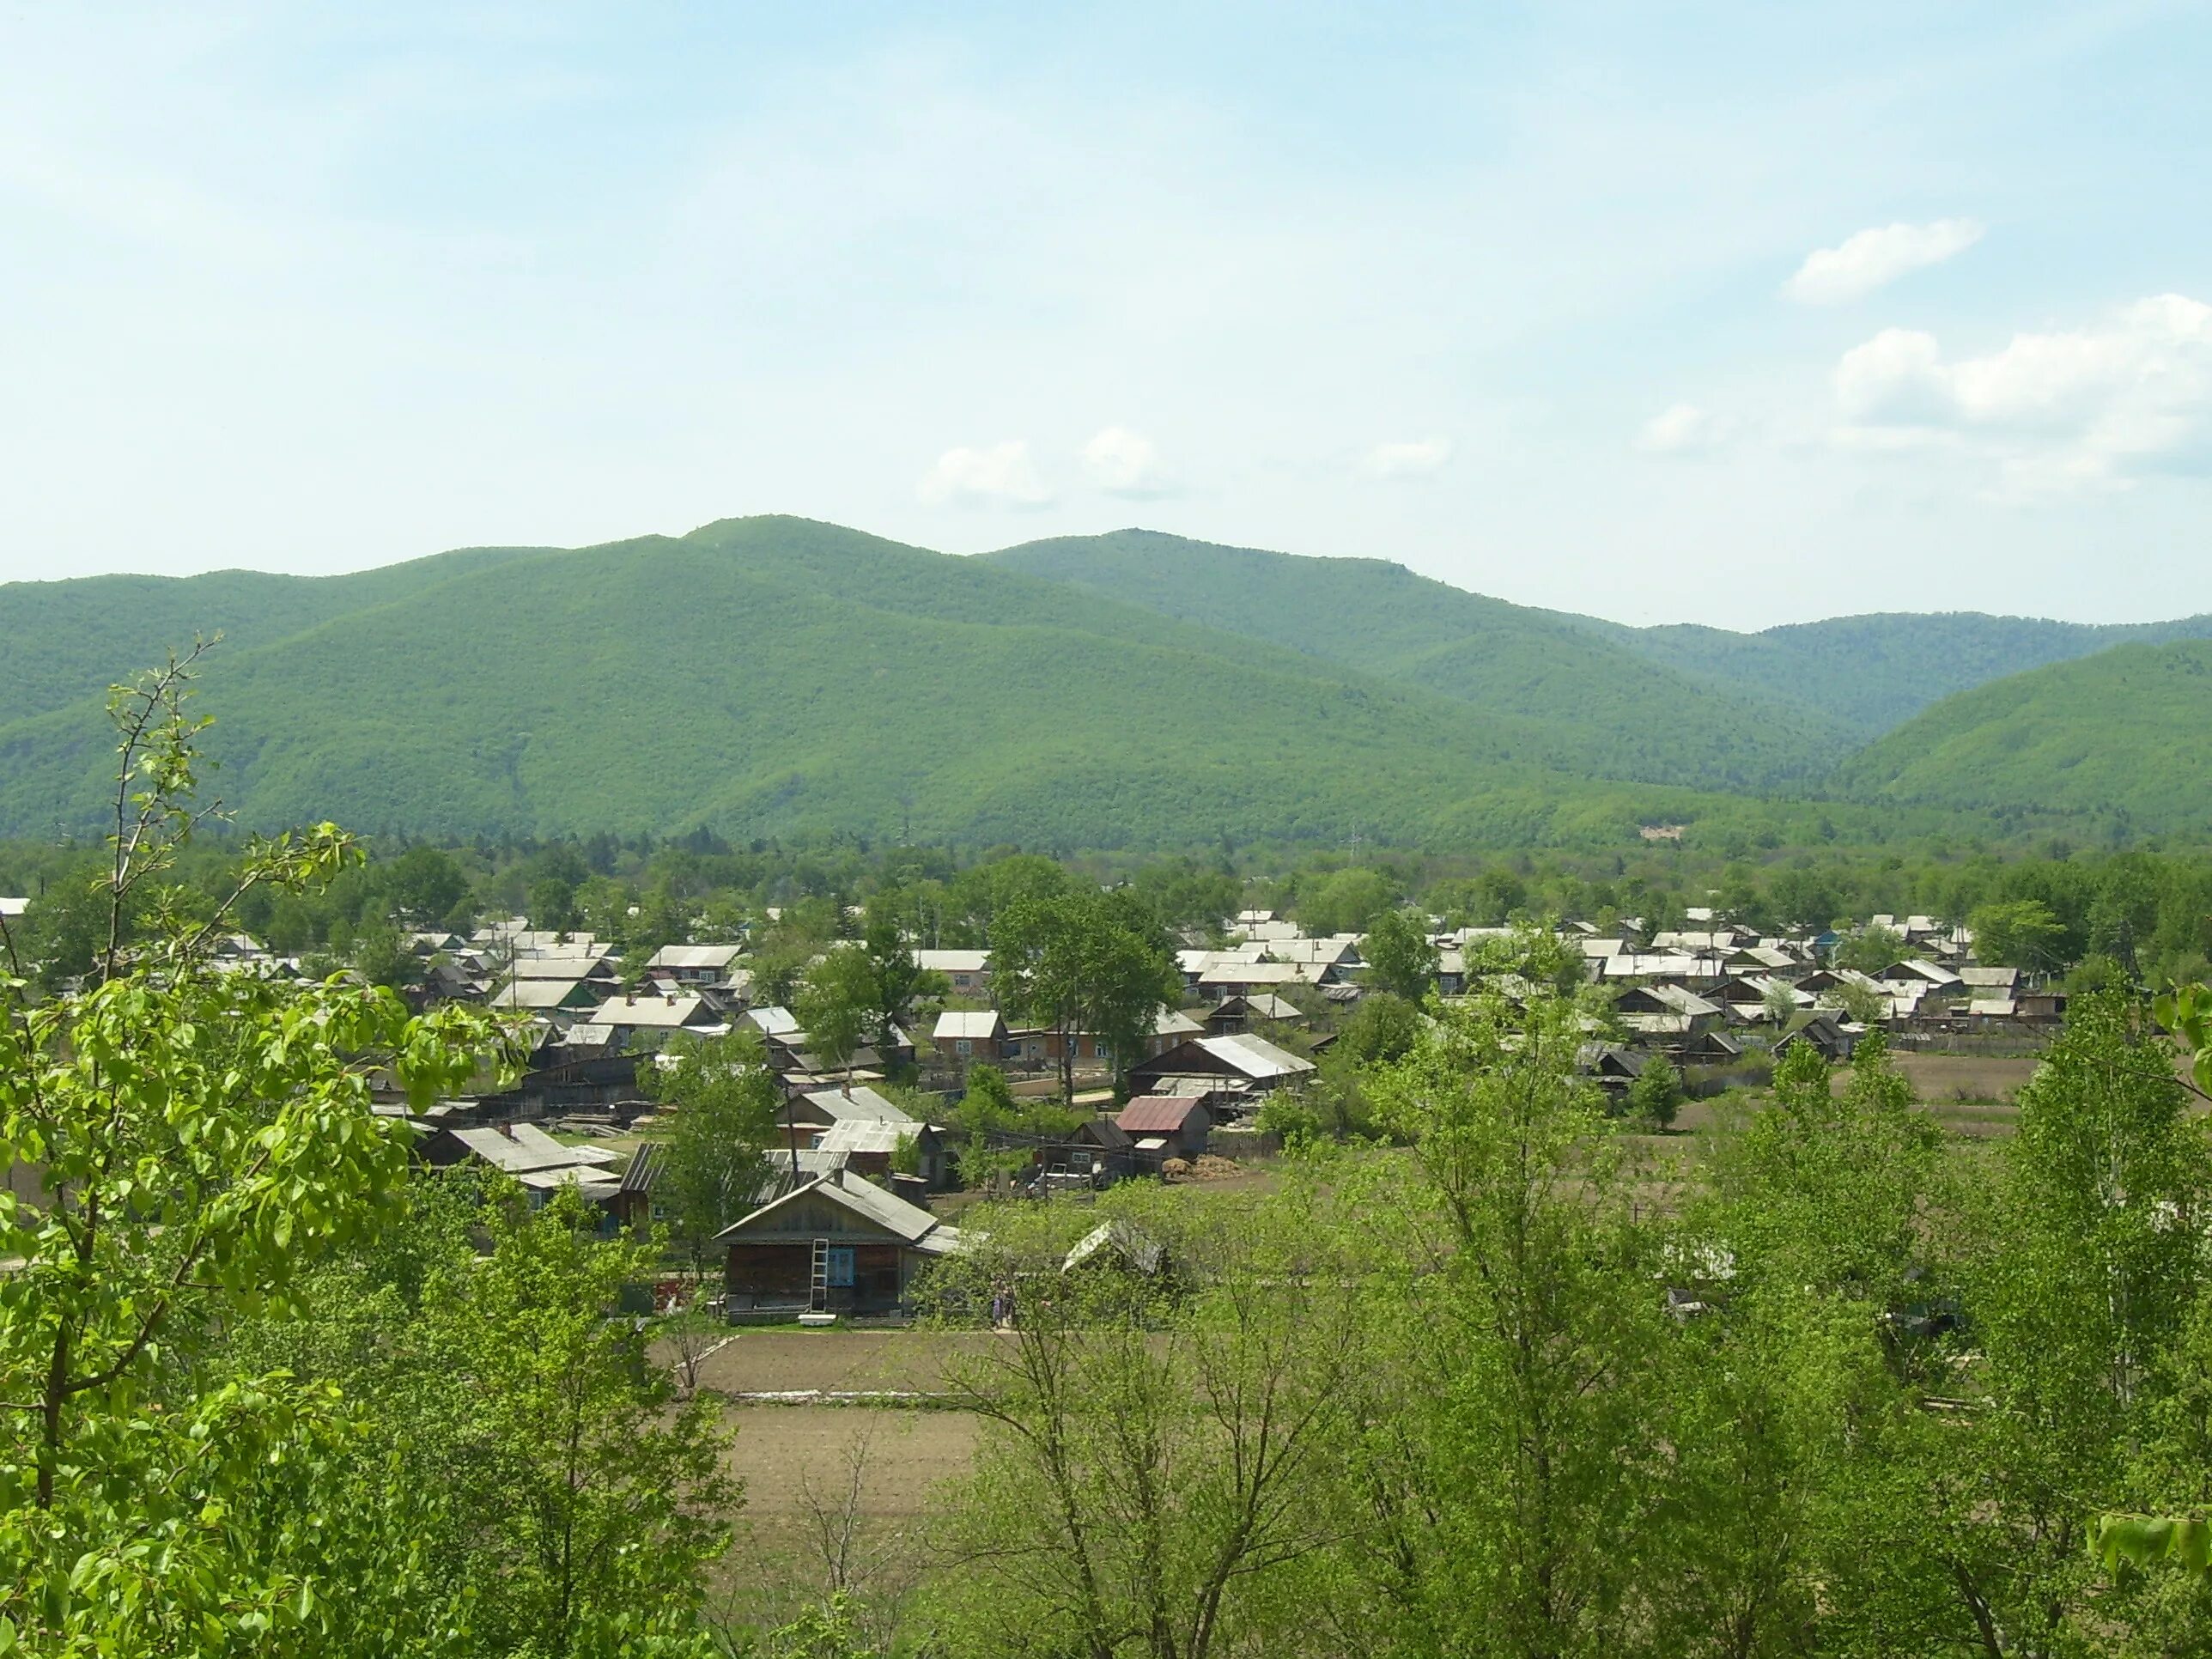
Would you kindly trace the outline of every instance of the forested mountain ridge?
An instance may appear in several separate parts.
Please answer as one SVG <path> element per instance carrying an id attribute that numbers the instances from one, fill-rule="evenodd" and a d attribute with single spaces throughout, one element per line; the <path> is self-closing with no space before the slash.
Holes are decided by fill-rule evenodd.
<path id="1" fill-rule="evenodd" d="M 2212 728 L 2212 641 L 2120 645 L 2086 659 L 2051 665 L 1959 693 L 1930 708 L 1856 755 L 1837 774 L 1837 786 L 1855 795 L 1971 810 L 2037 810 L 2111 816 L 2117 829 L 2203 834 L 2212 830 L 2212 788 L 2209 788 L 2204 733 Z"/>
<path id="2" fill-rule="evenodd" d="M 1245 633 L 1457 695 L 1515 696 L 1552 708 L 1564 689 L 1583 703 L 1614 696 L 1650 721 L 1658 710 L 1671 720 L 1732 718 L 1782 740 L 1777 775 L 1790 779 L 1822 772 L 1849 751 L 1954 691 L 2122 643 L 2212 636 L 2212 613 L 2151 623 L 2095 625 L 1978 613 L 1875 613 L 1779 626 L 1749 634 L 1692 623 L 1636 627 L 1582 615 L 1530 608 L 1463 591 L 1384 559 L 1313 557 L 1218 545 L 1138 529 L 1028 543 L 986 556 L 1004 564 L 1228 631 Z M 1765 736 L 1746 736 L 1746 749 L 1767 752 Z"/>
<path id="3" fill-rule="evenodd" d="M 1778 626 L 1749 635 L 1690 623 L 1627 629 L 1595 624 L 1638 653 L 1706 683 L 1756 687 L 1778 702 L 1821 712 L 1845 724 L 1860 741 L 1874 738 L 1949 695 L 2045 665 L 2092 656 L 2118 645 L 2212 637 L 2212 614 L 2139 624 L 2087 624 L 1973 612 L 1869 614 Z"/>
<path id="4" fill-rule="evenodd" d="M 985 556 L 994 562 L 1066 583 L 1095 598 L 1133 604 L 1212 629 L 1260 638 L 1387 678 L 1425 687 L 1490 713 L 1508 713 L 1553 725 L 1560 764 L 1602 775 L 1674 777 L 1715 787 L 1755 790 L 1819 776 L 1850 748 L 1849 731 L 1813 708 L 1682 673 L 1569 617 L 1460 590 L 1379 558 L 1318 558 L 1207 544 L 1146 531 L 1126 530 L 1105 535 L 1037 541 Z"/>
<path id="5" fill-rule="evenodd" d="M 106 685 L 204 633 L 226 634 L 204 680 L 222 794 L 250 827 L 332 816 L 363 829 L 449 834 L 679 830 L 703 823 L 741 839 L 805 828 L 1076 847 L 1350 836 L 1494 846 L 1630 838 L 1643 822 L 1819 823 L 1849 799 L 2100 813 L 2115 802 L 2015 781 L 1990 792 L 1944 787 L 1927 756 L 1844 766 L 1864 701 L 1840 717 L 1820 708 L 1827 672 L 1839 704 L 1870 682 L 1885 696 L 1937 681 L 1914 665 L 1952 635 L 1984 643 L 1946 647 L 1954 677 L 2002 668 L 2007 651 L 2073 649 L 2100 631 L 1981 617 L 1862 617 L 1749 636 L 1704 629 L 1631 629 L 1465 593 L 1377 559 L 1310 559 L 1130 531 L 957 558 L 811 520 L 762 516 L 583 549 L 472 549 L 355 575 L 313 579 L 227 572 L 188 580 L 114 577 L 0 586 L 0 834 L 88 830 L 98 817 L 108 739 L 100 708 Z M 1871 669 L 1811 669 L 1858 638 Z M 1824 806 L 1773 799 L 1829 793 Z"/>
<path id="6" fill-rule="evenodd" d="M 1008 570 L 800 520 L 750 519 L 594 548 L 520 555 L 356 609 L 278 641 L 216 653 L 204 678 L 220 792 L 249 826 L 331 816 L 362 828 L 454 833 L 671 830 L 706 823 L 738 836 L 807 827 L 1073 845 L 1322 835 L 1541 841 L 1585 814 L 1620 837 L 1644 815 L 1695 816 L 1701 799 L 1684 790 L 1599 784 L 1547 765 L 1552 728 L 1507 714 L 1470 720 L 1463 704 L 1252 640 L 1210 632 Z M 108 744 L 95 695 L 0 729 L 0 825 L 32 833 L 94 822 Z"/>
<path id="7" fill-rule="evenodd" d="M 356 611 L 392 601 L 460 575 L 551 549 L 478 548 L 459 550 L 362 572 L 315 578 L 230 569 L 188 577 L 114 575 L 0 584 L 0 724 L 67 706 L 195 638 L 222 633 L 236 649 L 275 641 Z"/>

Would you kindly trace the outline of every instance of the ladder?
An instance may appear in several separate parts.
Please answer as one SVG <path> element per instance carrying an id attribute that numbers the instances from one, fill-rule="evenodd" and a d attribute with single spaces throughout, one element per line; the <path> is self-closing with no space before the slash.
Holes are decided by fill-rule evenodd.
<path id="1" fill-rule="evenodd" d="M 827 1312 L 829 1283 L 828 1268 L 828 1255 L 830 1243 L 825 1238 L 817 1238 L 812 1241 L 810 1292 L 810 1311 L 819 1313 Z"/>

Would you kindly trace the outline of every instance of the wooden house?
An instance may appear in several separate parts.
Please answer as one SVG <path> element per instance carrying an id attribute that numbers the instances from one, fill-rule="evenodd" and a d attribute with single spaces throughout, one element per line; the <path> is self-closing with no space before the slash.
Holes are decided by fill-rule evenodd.
<path id="1" fill-rule="evenodd" d="M 715 1239 L 726 1249 L 726 1305 L 732 1316 L 766 1310 L 858 1315 L 888 1315 L 909 1311 L 915 1282 L 932 1262 L 965 1247 L 960 1233 L 928 1212 L 845 1169 L 806 1181 L 724 1230 Z"/>

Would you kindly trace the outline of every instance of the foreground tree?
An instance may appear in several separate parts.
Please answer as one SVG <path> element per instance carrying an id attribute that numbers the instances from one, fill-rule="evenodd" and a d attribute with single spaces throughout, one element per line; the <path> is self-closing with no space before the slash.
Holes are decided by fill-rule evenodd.
<path id="1" fill-rule="evenodd" d="M 937 1584 L 929 1611 L 947 1651 L 976 1656 L 1054 1653 L 1175 1659 L 1290 1649 L 1315 1625 L 1304 1569 L 1332 1542 L 1334 1517 L 1319 1498 L 1340 1458 L 1346 1385 L 1362 1364 L 1356 1296 L 1332 1225 L 1297 1188 L 1257 1206 L 1120 1191 L 1097 1207 L 1056 1202 L 993 1212 L 981 1248 L 949 1263 L 936 1285 L 952 1309 L 973 1311 L 1013 1286 L 1013 1331 L 953 1372 L 957 1396 L 987 1425 L 974 1475 L 957 1492 L 944 1543 L 954 1567 Z"/>
<path id="2" fill-rule="evenodd" d="M 650 1278 L 658 1252 L 650 1243 L 609 1243 L 592 1236 L 597 1212 L 568 1188 L 536 1214 L 503 1227 L 489 1260 L 441 1282 L 427 1307 L 431 1350 L 447 1358 L 461 1399 L 453 1406 L 466 1425 L 449 1468 L 474 1598 L 472 1624 L 484 1651 L 540 1653 L 556 1659 L 617 1651 L 630 1640 L 686 1635 L 702 1603 L 703 1568 L 726 1548 L 737 1489 L 720 1466 L 720 1405 L 705 1395 L 673 1407 L 667 1374 L 643 1364 L 642 1337 L 629 1323 L 609 1319 L 624 1285 Z"/>
<path id="3" fill-rule="evenodd" d="M 1359 1595 L 1348 1616 L 1380 1624 L 1399 1651 L 1537 1656 L 1591 1652 L 1630 1642 L 1640 1622 L 1632 1606 L 1638 1574 L 1622 1547 L 1650 1501 L 1658 1450 L 1652 1425 L 1662 1334 L 1647 1241 L 1634 1229 L 1601 1103 L 1574 1074 L 1583 1013 L 1575 1000 L 1538 995 L 1522 1008 L 1486 996 L 1447 1012 L 1403 1060 L 1371 1075 L 1368 1091 L 1389 1122 L 1414 1146 L 1413 1171 L 1376 1163 L 1354 1203 L 1373 1248 L 1370 1290 L 1388 1312 L 1369 1340 L 1357 1448 L 1358 1529 L 1348 1528 Z"/>
<path id="4" fill-rule="evenodd" d="M 37 1002 L 11 939 L 0 991 L 0 1161 L 40 1172 L 42 1200 L 0 1194 L 0 1601 L 9 1633 L 37 1649 L 131 1653 L 216 1650 L 258 1631 L 303 1653 L 336 1642 L 344 1622 L 330 1589 L 344 1568 L 336 1541 L 268 1522 L 277 1487 L 342 1458 L 348 1426 L 328 1393 L 276 1378 L 246 1380 L 145 1410 L 173 1350 L 190 1351 L 218 1322 L 286 1300 L 303 1261 L 366 1237 L 398 1206 L 407 1163 L 406 1130 L 372 1110 L 372 1079 L 388 1074 L 424 1103 L 502 1058 L 499 1034 L 481 1016 L 453 1008 L 414 1018 L 389 991 L 337 980 L 300 988 L 210 969 L 210 952 L 234 906 L 255 889 L 306 890 L 362 860 L 358 845 L 331 825 L 251 845 L 228 898 L 195 922 L 161 883 L 210 809 L 192 805 L 195 733 L 185 701 L 196 653 L 113 695 L 120 763 L 108 861 L 98 890 L 106 920 L 81 991 Z"/>

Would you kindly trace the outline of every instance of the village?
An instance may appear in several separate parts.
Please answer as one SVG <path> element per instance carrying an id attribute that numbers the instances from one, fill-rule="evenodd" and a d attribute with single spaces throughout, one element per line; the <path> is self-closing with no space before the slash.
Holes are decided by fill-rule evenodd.
<path id="1" fill-rule="evenodd" d="M 1093 1191 L 1120 1180 L 1188 1180 L 1279 1152 L 1280 1109 L 1310 1089 L 1344 1027 L 1376 987 L 1368 933 L 1309 936 L 1292 919 L 1249 908 L 1176 952 L 1181 1002 L 1160 1005 L 1125 1067 L 1097 1034 L 1009 1021 L 994 995 L 992 953 L 980 949 L 911 949 L 922 995 L 848 1054 L 825 1056 L 789 1007 L 757 1000 L 745 941 L 667 945 L 635 965 L 590 933 L 536 930 L 515 917 L 461 933 L 412 933 L 410 1002 L 476 1004 L 503 1013 L 526 1034 L 527 1064 L 511 1085 L 413 1109 L 394 1101 L 379 1109 L 414 1124 L 416 1158 L 432 1168 L 482 1164 L 515 1181 L 535 1205 L 568 1187 L 602 1210 L 608 1231 L 655 1221 L 666 1122 L 640 1077 L 684 1043 L 749 1033 L 774 1074 L 782 1105 L 753 1202 L 714 1239 L 725 1274 L 711 1305 L 729 1322 L 900 1321 L 914 1313 L 915 1287 L 931 1262 L 961 1246 L 946 1200 L 981 1184 L 1003 1195 Z M 1976 963 L 1969 930 L 1923 915 L 1874 915 L 1858 928 L 1764 935 L 1694 908 L 1686 927 L 1651 932 L 1569 921 L 1553 930 L 1595 993 L 1578 1067 L 1618 1114 L 1632 1110 L 1648 1070 L 1686 1097 L 1757 1082 L 1796 1044 L 1844 1062 L 1869 1027 L 1905 1051 L 2032 1054 L 2063 1018 L 2064 994 L 2028 984 L 2017 968 Z M 1398 910 L 1376 925 L 1421 933 L 1414 961 L 1439 1006 L 1484 992 L 1524 996 L 1526 982 L 1494 967 L 1516 948 L 1513 927 L 1443 929 L 1437 919 Z M 1018 1097 L 1053 1100 L 1072 1078 L 1072 1127 L 1048 1134 L 956 1135 L 948 1121 L 976 1066 L 995 1067 Z M 241 934 L 225 939 L 217 959 L 227 970 L 283 975 L 306 971 Z M 988 1151 L 990 1174 L 962 1164 Z"/>

